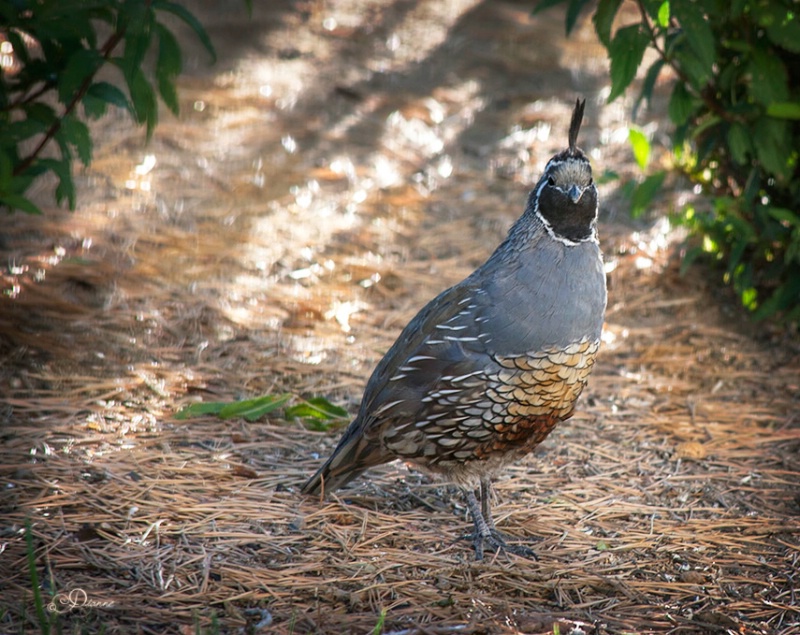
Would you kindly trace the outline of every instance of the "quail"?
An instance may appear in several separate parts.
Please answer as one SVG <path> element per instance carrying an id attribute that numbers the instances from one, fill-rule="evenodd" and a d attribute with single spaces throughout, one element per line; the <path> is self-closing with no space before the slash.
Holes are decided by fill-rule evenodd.
<path id="1" fill-rule="evenodd" d="M 400 458 L 463 488 L 474 524 L 473 543 L 478 561 L 486 548 L 535 557 L 529 548 L 511 544 L 496 528 L 491 515 L 491 478 L 507 465 L 531 452 L 560 422 L 569 418 L 592 370 L 599 347 L 606 303 L 606 282 L 597 232 L 598 195 L 588 158 L 576 144 L 586 102 L 577 99 L 569 128 L 567 149 L 553 156 L 528 198 L 526 209 L 488 260 L 463 281 L 439 294 L 412 319 L 374 370 L 366 386 L 358 414 L 345 431 L 333 453 L 303 487 L 302 493 L 324 496 L 348 483 L 368 468 Z"/>

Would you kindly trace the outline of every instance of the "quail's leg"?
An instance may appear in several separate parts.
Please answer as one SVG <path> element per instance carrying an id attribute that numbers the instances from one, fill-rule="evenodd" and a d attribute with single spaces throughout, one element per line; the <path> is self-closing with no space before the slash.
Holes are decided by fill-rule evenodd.
<path id="1" fill-rule="evenodd" d="M 484 545 L 495 551 L 504 551 L 525 557 L 536 559 L 534 551 L 527 547 L 516 545 L 510 545 L 503 534 L 497 530 L 492 517 L 490 505 L 491 489 L 491 481 L 487 478 L 482 478 L 479 490 L 466 492 L 466 499 L 474 524 L 473 544 L 476 555 L 476 560 L 483 560 Z M 476 494 L 480 496 L 480 503 L 478 502 Z"/>
<path id="2" fill-rule="evenodd" d="M 495 525 L 491 511 L 492 484 L 490 479 L 484 476 L 480 481 L 480 493 L 481 511 L 484 518 L 492 533 L 498 533 Z"/>

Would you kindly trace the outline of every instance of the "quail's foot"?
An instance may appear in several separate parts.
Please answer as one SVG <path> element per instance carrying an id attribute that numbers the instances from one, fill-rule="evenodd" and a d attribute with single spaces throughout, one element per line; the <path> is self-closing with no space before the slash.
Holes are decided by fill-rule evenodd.
<path id="1" fill-rule="evenodd" d="M 490 511 L 491 484 L 489 479 L 485 477 L 481 479 L 480 490 L 465 492 L 467 504 L 474 522 L 474 531 L 472 535 L 472 540 L 477 561 L 483 560 L 485 546 L 496 553 L 500 551 L 536 560 L 537 556 L 532 549 L 523 545 L 509 543 L 507 537 L 496 528 Z"/>
<path id="2" fill-rule="evenodd" d="M 493 528 L 488 534 L 484 535 L 477 532 L 473 533 L 472 538 L 473 546 L 475 550 L 475 558 L 479 561 L 483 559 L 486 548 L 494 552 L 503 552 L 534 560 L 539 560 L 533 548 L 518 544 L 509 543 L 507 536 Z"/>

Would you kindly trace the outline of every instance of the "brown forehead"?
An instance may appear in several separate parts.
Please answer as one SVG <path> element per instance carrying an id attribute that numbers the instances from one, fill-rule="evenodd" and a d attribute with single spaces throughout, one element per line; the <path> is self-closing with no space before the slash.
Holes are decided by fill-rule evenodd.
<path id="1" fill-rule="evenodd" d="M 551 174 L 555 180 L 557 185 L 564 185 L 572 183 L 584 184 L 589 182 L 592 176 L 591 168 L 587 160 L 566 160 L 554 162 L 551 166 Z"/>

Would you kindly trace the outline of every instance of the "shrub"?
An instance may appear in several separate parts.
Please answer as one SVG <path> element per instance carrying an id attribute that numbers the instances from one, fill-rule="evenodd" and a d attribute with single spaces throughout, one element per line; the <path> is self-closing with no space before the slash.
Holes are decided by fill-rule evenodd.
<path id="1" fill-rule="evenodd" d="M 86 166 L 92 159 L 92 141 L 85 120 L 101 117 L 110 105 L 126 109 L 137 123 L 145 126 L 149 138 L 158 120 L 158 96 L 170 110 L 177 114 L 179 107 L 175 82 L 182 69 L 181 49 L 173 33 L 159 18 L 164 14 L 171 14 L 189 26 L 213 58 L 214 50 L 206 31 L 197 19 L 180 4 L 167 0 L 0 0 L 0 201 L 0 206 L 40 214 L 39 208 L 25 195 L 31 185 L 42 174 L 52 172 L 59 180 L 54 194 L 59 204 L 66 200 L 72 209 L 75 205 L 75 190 L 72 174 L 72 161 L 75 156 Z M 98 71 L 109 65 L 118 69 L 119 84 L 97 80 Z M 152 51 L 154 61 L 152 71 L 143 70 L 145 57 Z M 59 151 L 45 156 L 43 150 L 53 141 Z"/>
<path id="2" fill-rule="evenodd" d="M 644 77 L 635 107 L 651 98 L 656 81 L 662 73 L 671 72 L 673 79 L 668 107 L 676 164 L 706 195 L 698 203 L 677 211 L 675 217 L 690 230 L 692 241 L 684 260 L 686 264 L 699 256 L 724 266 L 724 281 L 731 284 L 745 305 L 757 319 L 778 315 L 791 322 L 800 323 L 800 184 L 798 162 L 800 137 L 800 16 L 794 0 L 635 0 L 623 26 L 618 26 L 622 0 L 599 0 L 593 16 L 594 27 L 609 56 L 611 76 L 610 102 L 623 94 L 634 79 L 648 48 L 657 54 Z M 541 0 L 535 11 L 559 4 L 567 4 L 567 32 L 572 29 L 587 0 Z"/>

